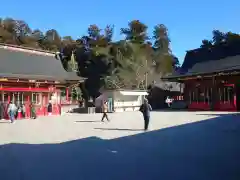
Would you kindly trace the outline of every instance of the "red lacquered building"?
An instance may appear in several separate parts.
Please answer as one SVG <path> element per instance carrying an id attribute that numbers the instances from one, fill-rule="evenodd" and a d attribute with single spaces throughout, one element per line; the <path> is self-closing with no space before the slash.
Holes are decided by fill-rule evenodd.
<path id="1" fill-rule="evenodd" d="M 38 116 L 42 116 L 47 115 L 47 106 L 50 101 L 52 104 L 52 115 L 59 115 L 61 112 L 62 103 L 61 92 L 62 88 L 66 90 L 66 97 L 64 102 L 70 104 L 69 95 L 69 87 L 79 84 L 82 80 L 75 72 L 67 72 L 63 67 L 61 61 L 55 58 L 56 55 L 54 53 L 48 52 L 8 45 L 0 45 L 0 101 L 3 102 L 5 111 L 7 110 L 7 105 L 11 100 L 17 104 L 24 104 L 26 108 L 26 117 L 30 117 L 30 110 L 29 106 L 31 102 L 35 106 L 36 112 Z"/>
<path id="2" fill-rule="evenodd" d="M 240 110 L 240 43 L 225 44 L 211 47 L 212 48 L 203 48 L 187 51 L 184 61 L 181 68 L 178 73 L 168 76 L 167 76 L 162 79 L 169 81 L 182 83 L 184 87 L 184 100 L 188 105 L 189 110 L 204 110 L 227 111 L 235 111 Z"/>

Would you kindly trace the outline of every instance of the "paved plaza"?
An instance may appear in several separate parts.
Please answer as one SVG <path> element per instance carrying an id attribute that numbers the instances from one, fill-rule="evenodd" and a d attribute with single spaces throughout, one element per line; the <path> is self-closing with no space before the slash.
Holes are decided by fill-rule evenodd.
<path id="1" fill-rule="evenodd" d="M 0 121 L 0 180 L 117 180 L 216 180 L 236 180 L 240 180 L 240 115 L 234 113 L 206 112 L 152 112 L 152 118 L 150 122 L 150 130 L 146 132 L 143 131 L 143 121 L 140 112 L 125 112 L 109 114 L 111 122 L 100 123 L 101 114 L 65 114 L 61 116 L 49 117 L 42 117 L 35 120 L 20 120 L 11 125 L 8 121 Z"/>

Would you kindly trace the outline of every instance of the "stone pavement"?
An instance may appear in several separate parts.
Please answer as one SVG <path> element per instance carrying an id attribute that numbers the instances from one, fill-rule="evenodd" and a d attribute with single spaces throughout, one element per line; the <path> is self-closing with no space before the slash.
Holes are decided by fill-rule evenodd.
<path id="1" fill-rule="evenodd" d="M 161 179 L 172 180 L 199 180 L 217 179 L 240 180 L 240 145 L 239 141 L 240 133 L 240 115 L 229 113 L 197 112 L 152 112 L 152 118 L 150 124 L 150 131 L 143 132 L 143 121 L 140 112 L 110 113 L 111 122 L 100 123 L 101 114 L 91 114 L 87 115 L 73 114 L 66 114 L 60 117 L 43 117 L 36 120 L 26 120 L 18 121 L 13 124 L 4 121 L 0 121 L 0 180 L 50 180 L 54 179 L 63 180 L 140 180 L 157 180 Z"/>

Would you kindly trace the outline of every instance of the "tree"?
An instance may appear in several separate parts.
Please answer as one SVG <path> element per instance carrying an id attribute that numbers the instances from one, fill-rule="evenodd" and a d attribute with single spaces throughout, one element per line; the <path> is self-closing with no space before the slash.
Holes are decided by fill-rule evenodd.
<path id="1" fill-rule="evenodd" d="M 76 58 L 78 65 L 79 72 L 80 76 L 85 77 L 87 78 L 83 84 L 81 86 L 82 93 L 85 100 L 85 102 L 87 102 L 89 98 L 95 99 L 95 98 L 99 96 L 100 92 L 99 91 L 102 86 L 103 86 L 105 77 L 108 73 L 109 68 L 110 56 L 108 56 L 108 53 L 109 49 L 108 44 L 110 39 L 106 40 L 106 38 L 103 33 L 102 35 L 100 29 L 95 25 L 91 25 L 88 29 L 88 36 L 84 36 L 80 39 L 78 40 L 78 44 L 79 44 L 76 49 Z M 110 32 L 109 31 L 108 35 L 112 33 Z"/>
<path id="2" fill-rule="evenodd" d="M 155 26 L 153 34 L 153 45 L 148 41 L 149 37 L 147 31 L 148 27 L 139 20 L 133 20 L 129 22 L 127 27 L 120 30 L 125 37 L 124 39 L 117 41 L 113 41 L 114 25 L 108 25 L 102 28 L 94 24 L 90 25 L 87 29 L 87 34 L 76 40 L 69 36 L 61 37 L 56 29 L 51 29 L 44 33 L 38 29 L 32 30 L 26 22 L 22 20 L 15 20 L 11 18 L 0 19 L 0 42 L 5 43 L 15 44 L 52 51 L 60 51 L 56 57 L 61 60 L 64 68 L 68 71 L 77 71 L 78 75 L 87 79 L 80 86 L 83 96 L 86 102 L 90 98 L 94 99 L 100 94 L 99 89 L 104 86 L 108 88 L 138 88 L 142 89 L 147 87 L 148 83 L 166 73 L 173 71 L 179 66 L 179 61 L 173 54 L 170 47 L 170 40 L 167 27 L 161 24 Z M 232 42 L 239 38 L 236 35 L 229 32 L 225 38 Z"/>
<path id="3" fill-rule="evenodd" d="M 3 21 L 1 21 L 0 32 L 0 42 L 3 43 L 8 43 L 10 40 L 10 44 L 16 44 L 13 42 L 13 38 L 12 34 L 5 29 L 3 23 L 2 25 Z"/>
<path id="4" fill-rule="evenodd" d="M 235 33 L 229 32 L 228 31 L 225 35 L 225 39 L 226 37 L 225 41 L 228 43 L 232 43 L 237 41 L 240 42 L 240 35 Z"/>
<path id="5" fill-rule="evenodd" d="M 61 47 L 61 38 L 58 33 L 55 29 L 50 29 L 52 30 L 48 30 L 45 34 L 43 45 L 44 48 L 50 50 L 58 51 Z"/>
<path id="6" fill-rule="evenodd" d="M 149 71 L 148 67 L 152 65 L 151 53 L 152 49 L 146 41 L 148 40 L 147 31 L 147 26 L 138 20 L 134 20 L 129 22 L 127 28 L 121 28 L 121 34 L 125 34 L 125 40 L 120 41 L 112 44 L 111 48 L 110 53 L 112 57 L 111 68 L 111 75 L 105 79 L 107 85 L 113 88 L 145 88 L 146 77 Z"/>
<path id="7" fill-rule="evenodd" d="M 155 64 L 155 69 L 157 73 L 161 73 L 163 75 L 167 73 L 169 73 L 173 71 L 174 57 L 170 48 L 170 42 L 171 42 L 168 34 L 168 30 L 166 26 L 162 24 L 159 24 L 154 27 L 153 35 L 154 43 L 154 51 L 153 60 Z"/>
<path id="8" fill-rule="evenodd" d="M 15 27 L 15 20 L 14 20 L 11 18 L 6 18 L 2 20 L 1 25 L 0 33 L 2 41 L 5 43 L 10 44 L 17 44 L 16 41 Z"/>
<path id="9" fill-rule="evenodd" d="M 62 42 L 63 46 L 66 46 L 71 45 L 75 43 L 72 37 L 70 36 L 65 36 L 62 38 Z"/>
<path id="10" fill-rule="evenodd" d="M 133 43 L 124 41 L 120 41 L 117 45 L 117 51 L 115 57 L 115 61 L 117 61 L 117 65 L 113 70 L 110 77 L 106 78 L 107 84 L 112 88 L 130 88 L 145 89 L 146 87 L 146 81 L 147 75 L 150 71 L 152 63 L 148 56 L 148 49 L 146 45 L 145 46 L 141 44 Z"/>
<path id="11" fill-rule="evenodd" d="M 73 51 L 71 57 L 70 61 L 68 61 L 68 65 L 67 68 L 68 66 L 68 71 L 71 72 L 77 72 L 78 70 L 78 65 L 75 59 L 75 55 Z"/>
<path id="12" fill-rule="evenodd" d="M 203 48 L 209 48 L 213 46 L 212 42 L 206 39 L 205 39 L 201 41 L 203 42 L 202 43 L 200 47 Z"/>
<path id="13" fill-rule="evenodd" d="M 111 42 L 112 40 L 113 35 L 114 31 L 114 26 L 112 25 L 107 25 L 104 30 L 104 36 L 107 41 L 107 42 Z"/>
<path id="14" fill-rule="evenodd" d="M 147 29 L 148 27 L 144 24 L 138 20 L 134 20 L 128 23 L 128 28 L 120 28 L 121 34 L 125 35 L 126 40 L 128 40 L 132 42 L 133 43 L 137 43 L 142 44 L 147 40 L 149 39 L 147 33 Z"/>
<path id="15" fill-rule="evenodd" d="M 20 37 L 24 38 L 26 36 L 30 35 L 32 31 L 28 24 L 24 21 L 20 20 L 16 20 L 15 22 L 15 26 L 14 29 L 17 36 Z"/>
<path id="16" fill-rule="evenodd" d="M 2 21 L 2 25 L 5 30 L 14 35 L 15 33 L 15 20 L 11 18 L 6 18 Z"/>
<path id="17" fill-rule="evenodd" d="M 92 24 L 94 25 L 90 25 L 88 28 L 88 36 L 92 39 L 97 40 L 99 38 L 101 30 L 96 24 Z"/>
<path id="18" fill-rule="evenodd" d="M 168 34 L 168 30 L 166 26 L 163 24 L 159 24 L 154 27 L 153 35 L 153 39 L 155 40 L 154 44 L 154 48 L 158 49 L 165 53 L 170 53 L 171 51 L 170 46 L 170 42 L 171 42 Z"/>
<path id="19" fill-rule="evenodd" d="M 222 32 L 218 30 L 213 30 L 212 35 L 213 33 L 213 36 L 212 41 L 214 45 L 215 45 L 225 42 L 225 33 Z"/>
<path id="20" fill-rule="evenodd" d="M 202 40 L 202 44 L 199 46 L 202 48 L 210 48 L 215 45 L 223 44 L 227 44 L 232 43 L 238 41 L 240 41 L 240 35 L 236 33 L 228 32 L 226 32 L 226 33 L 219 30 L 213 30 L 212 35 L 213 35 L 211 40 L 207 40 L 207 39 Z"/>

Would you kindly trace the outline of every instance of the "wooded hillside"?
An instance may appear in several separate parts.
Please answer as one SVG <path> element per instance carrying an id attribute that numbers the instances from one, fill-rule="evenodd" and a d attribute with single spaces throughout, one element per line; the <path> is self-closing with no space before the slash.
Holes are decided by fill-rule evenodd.
<path id="1" fill-rule="evenodd" d="M 114 31 L 114 25 L 106 25 L 106 27 L 99 27 L 93 24 L 86 28 L 86 34 L 78 39 L 73 39 L 70 35 L 61 37 L 57 30 L 53 29 L 43 32 L 39 29 L 31 29 L 29 25 L 23 20 L 17 20 L 10 18 L 0 19 L 0 43 L 12 44 L 17 45 L 52 51 L 61 53 L 60 58 L 65 69 L 69 71 L 76 70 L 80 76 L 87 78 L 85 82 L 81 86 L 84 99 L 94 98 L 98 96 L 101 87 L 110 88 L 146 89 L 147 86 L 167 73 L 171 73 L 179 67 L 179 63 L 178 59 L 170 49 L 170 40 L 167 27 L 163 24 L 157 24 L 154 29 L 151 35 L 147 33 L 148 27 L 142 22 L 138 20 L 133 20 L 127 23 L 126 26 L 120 29 L 121 34 L 126 38 L 118 41 L 112 39 Z M 213 40 L 203 40 L 201 47 L 208 48 L 215 44 L 228 41 L 239 40 L 239 35 L 231 32 L 223 33 L 217 30 L 213 32 Z"/>

